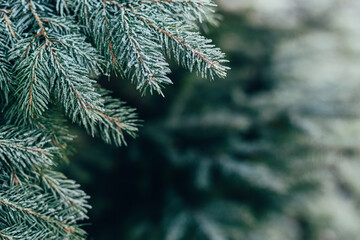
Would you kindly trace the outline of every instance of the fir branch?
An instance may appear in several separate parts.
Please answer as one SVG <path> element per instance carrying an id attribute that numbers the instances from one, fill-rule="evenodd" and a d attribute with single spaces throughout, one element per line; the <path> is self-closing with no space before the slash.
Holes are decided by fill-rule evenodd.
<path id="1" fill-rule="evenodd" d="M 31 37 L 18 41 L 10 53 L 9 58 L 11 60 L 15 60 L 14 70 L 16 83 L 17 110 L 21 110 L 23 114 L 19 115 L 17 111 L 13 111 L 14 118 L 21 119 L 37 118 L 39 116 L 46 110 L 49 99 L 48 79 L 51 74 L 47 64 L 49 56 L 45 49 L 46 45 L 39 42 L 36 34 L 34 37 Z M 24 58 L 19 60 L 18 57 L 20 53 Z"/>
<path id="2" fill-rule="evenodd" d="M 49 237 L 49 235 L 47 231 L 42 229 L 42 230 L 37 229 L 32 226 L 28 226 L 22 223 L 16 223 L 16 224 L 9 226 L 4 224 L 3 228 L 0 231 L 0 236 L 2 239 L 9 240 L 18 240 L 16 239 L 32 240 L 37 238 L 40 236 L 44 236 Z M 50 239 L 55 239 L 53 238 L 47 238 Z"/>
<path id="3" fill-rule="evenodd" d="M 102 70 L 102 66 L 104 66 L 104 62 L 103 57 L 98 54 L 96 50 L 90 44 L 86 42 L 86 38 L 84 36 L 77 34 L 71 34 L 67 35 L 60 35 L 55 39 L 51 39 L 51 41 L 62 45 L 64 51 L 66 51 L 73 60 L 78 64 L 85 67 L 87 69 L 94 75 L 99 75 Z"/>
<path id="4" fill-rule="evenodd" d="M 9 89 L 9 85 L 10 85 L 12 80 L 9 79 L 11 79 L 11 75 L 9 74 L 11 70 L 10 64 L 8 63 L 7 58 L 6 50 L 2 47 L 0 46 L 0 86 L 2 98 L 7 102 L 8 100 Z M 4 46 L 1 42 L 1 39 L 0 41 L 0 45 Z"/>
<path id="5" fill-rule="evenodd" d="M 42 136 L 39 131 L 30 131 L 26 129 L 17 128 L 13 126 L 4 126 L 0 128 L 0 158 L 5 162 L 11 161 L 12 166 L 16 166 L 16 168 L 24 169 L 28 168 L 31 169 L 35 166 L 39 167 L 46 166 L 50 166 L 54 164 L 51 159 L 52 153 L 55 149 L 50 147 L 45 147 L 49 141 Z"/>
<path id="6" fill-rule="evenodd" d="M 139 28 L 140 24 L 131 11 L 123 8 L 120 11 L 120 21 L 114 27 L 122 30 L 126 37 L 121 40 L 126 43 L 122 49 L 126 59 L 130 59 L 127 64 L 128 65 L 127 72 L 132 81 L 136 76 L 137 80 L 137 88 L 144 92 L 148 86 L 151 93 L 153 89 L 162 95 L 161 89 L 161 85 L 165 83 L 171 83 L 171 80 L 166 76 L 170 71 L 161 52 L 160 48 L 154 46 L 158 46 L 158 41 L 148 29 Z M 133 73 L 131 69 L 135 69 Z M 129 75 L 133 74 L 133 76 Z"/>
<path id="7" fill-rule="evenodd" d="M 8 212 L 10 218 L 19 220 L 30 228 L 35 228 L 37 232 L 42 234 L 42 238 L 49 239 L 61 239 L 66 237 L 68 239 L 84 239 L 85 234 L 84 231 L 72 224 L 74 217 L 68 214 L 69 208 L 63 206 L 50 195 L 42 192 L 41 188 L 34 185 L 28 185 L 26 186 L 15 186 L 5 189 L 4 188 L 0 190 L 0 209 Z M 27 239 L 25 231 L 24 233 L 17 233 L 23 236 L 19 239 Z M 9 221 L 10 224 L 14 221 Z M 13 226 L 9 224 L 8 227 Z M 4 225 L 7 223 L 1 223 Z"/>
<path id="8" fill-rule="evenodd" d="M 135 109 L 124 106 L 124 103 L 116 99 L 111 98 L 108 91 L 98 88 L 97 92 L 98 91 L 101 95 L 104 100 L 104 108 L 102 109 L 89 108 L 89 112 L 90 111 L 97 116 L 98 120 L 97 126 L 91 130 L 93 134 L 100 136 L 105 142 L 112 143 L 119 146 L 126 143 L 124 136 L 124 133 L 126 133 L 133 137 L 135 137 L 138 130 L 139 122 L 137 119 L 137 114 L 135 113 Z"/>
<path id="9" fill-rule="evenodd" d="M 95 43 L 99 51 L 103 53 L 108 61 L 112 68 L 121 72 L 124 70 L 125 75 L 138 85 L 136 87 L 144 93 L 148 87 L 152 93 L 153 89 L 161 94 L 161 85 L 165 83 L 171 83 L 166 74 L 170 72 L 159 48 L 154 46 L 158 45 L 157 40 L 150 32 L 139 27 L 139 21 L 127 10 L 114 8 L 110 2 L 104 1 L 101 8 L 100 8 L 92 14 L 92 19 L 93 25 L 99 27 L 93 28 L 93 33 L 95 37 Z"/>
<path id="10" fill-rule="evenodd" d="M 115 132 L 111 134 L 113 140 L 119 145 L 124 141 L 123 130 L 133 135 L 132 131 L 136 131 L 136 127 L 120 122 L 114 118 L 106 115 L 105 111 L 114 111 L 110 109 L 104 109 L 104 99 L 96 92 L 93 86 L 95 82 L 88 77 L 90 71 L 97 73 L 100 66 L 101 58 L 92 47 L 85 43 L 85 39 L 79 35 L 62 35 L 47 32 L 44 26 L 44 21 L 36 11 L 30 0 L 29 7 L 40 29 L 37 34 L 32 37 L 27 38 L 26 44 L 22 44 L 20 48 L 24 49 L 26 45 L 25 55 L 32 56 L 33 65 L 29 65 L 27 57 L 19 62 L 19 66 L 16 67 L 20 80 L 18 92 L 26 92 L 21 95 L 20 101 L 22 104 L 19 109 L 31 110 L 31 116 L 36 119 L 47 107 L 49 100 L 49 92 L 54 90 L 56 99 L 63 105 L 65 112 L 73 121 L 85 127 L 90 134 L 99 134 L 96 129 L 104 127 Z M 24 84 L 21 77 L 27 75 L 22 75 L 27 69 L 31 67 L 33 73 L 25 79 L 30 84 Z M 39 93 L 34 91 L 34 87 L 36 83 L 40 83 L 43 91 Z M 35 44 L 34 41 L 39 41 L 40 46 L 36 52 L 32 50 Z M 47 59 L 40 58 L 46 49 Z M 20 50 L 15 49 L 12 54 L 16 56 Z M 40 34 L 46 40 L 41 44 Z M 128 110 L 124 108 L 119 112 L 124 112 Z M 117 125 L 117 127 L 106 127 L 110 125 Z M 40 70 L 48 72 L 35 73 Z M 39 62 L 45 65 L 38 67 Z M 40 103 L 34 107 L 34 102 Z M 15 115 L 17 111 L 10 111 Z M 30 115 L 25 111 L 25 116 Z M 48 89 L 54 85 L 54 89 Z M 38 112 L 34 114 L 33 109 Z M 25 69 L 21 69 L 24 65 Z M 37 80 L 34 76 L 38 76 Z M 107 138 L 106 141 L 111 142 Z"/>
<path id="11" fill-rule="evenodd" d="M 92 0 L 0 0 L 0 89 L 3 94 L 1 98 L 10 104 L 4 109 L 5 125 L 0 128 L 0 239 L 85 239 L 85 232 L 78 227 L 78 221 L 85 219 L 89 207 L 86 194 L 80 190 L 78 184 L 52 169 L 60 159 L 66 159 L 69 152 L 69 141 L 73 138 L 66 129 L 61 117 L 59 120 L 52 110 L 64 110 L 66 116 L 79 125 L 85 128 L 90 135 L 99 137 L 106 142 L 119 146 L 125 144 L 125 135 L 136 136 L 139 124 L 135 110 L 128 107 L 122 102 L 109 96 L 109 92 L 100 88 L 94 79 L 103 73 L 107 74 L 118 73 L 131 80 L 142 93 L 155 91 L 162 95 L 162 87 L 172 82 L 167 76 L 170 72 L 165 56 L 174 56 L 178 63 L 191 70 L 195 69 L 203 76 L 225 76 L 227 68 L 222 65 L 224 55 L 206 39 L 198 34 L 197 22 L 212 21 L 207 16 L 215 5 L 209 0 L 194 0 L 124 1 L 106 0 L 102 1 Z"/>
<path id="12" fill-rule="evenodd" d="M 17 33 L 15 31 L 13 25 L 10 20 L 8 16 L 5 11 L 1 11 L 0 9 L 0 14 L 2 14 L 3 19 L 6 24 L 6 26 L 8 30 L 9 35 L 15 39 L 18 39 Z"/>
<path id="13" fill-rule="evenodd" d="M 75 181 L 68 179 L 61 173 L 49 170 L 38 170 L 37 173 L 38 174 L 37 179 L 38 177 L 42 186 L 54 195 L 54 198 L 58 199 L 60 203 L 67 207 L 71 209 L 71 215 L 73 218 L 68 221 L 68 223 L 75 224 L 77 220 L 87 219 L 87 211 L 90 207 L 87 202 L 88 196 L 81 190 L 79 190 L 79 185 Z"/>
<path id="14" fill-rule="evenodd" d="M 216 75 L 222 78 L 226 77 L 226 72 L 229 68 L 222 65 L 227 60 L 223 60 L 224 54 L 217 48 L 210 44 L 212 41 L 202 37 L 199 33 L 190 31 L 191 27 L 184 22 L 174 21 L 170 19 L 160 21 L 153 20 L 153 22 L 144 18 L 137 14 L 138 18 L 155 30 L 160 34 L 159 38 L 161 39 L 165 51 L 169 57 L 174 57 L 177 62 L 191 71 L 194 69 L 204 77 L 210 76 L 211 80 Z M 157 26 L 156 23 L 162 24 L 162 27 Z M 150 15 L 147 19 L 151 19 Z"/>
<path id="15" fill-rule="evenodd" d="M 218 24 L 217 23 L 217 19 L 214 15 L 216 5 L 213 1 L 209 0 L 159 0 L 155 1 L 151 0 L 142 0 L 138 1 L 134 1 L 129 3 L 135 11 L 144 12 L 149 10 L 161 15 L 167 16 L 171 16 L 175 20 L 185 21 L 190 24 L 197 30 L 196 22 L 208 22 L 214 25 Z"/>
<path id="16" fill-rule="evenodd" d="M 170 79 L 166 76 L 170 71 L 162 53 L 163 51 L 169 56 L 174 56 L 178 63 L 191 70 L 196 69 L 199 74 L 204 77 L 208 76 L 212 79 L 216 76 L 225 77 L 228 68 L 222 65 L 226 62 L 223 53 L 212 45 L 211 41 L 199 35 L 196 21 L 207 21 L 205 17 L 216 5 L 211 1 L 133 1 L 126 3 L 120 3 L 114 0 L 105 0 L 101 4 L 95 1 L 87 1 L 86 8 L 84 2 L 77 0 L 73 0 L 70 5 L 74 6 L 79 17 L 83 18 L 82 22 L 91 21 L 92 25 L 87 27 L 94 38 L 95 43 L 99 51 L 105 55 L 109 65 L 112 65 L 115 70 L 120 63 L 127 77 L 137 84 L 137 88 L 144 93 L 148 89 L 162 94 L 161 88 L 165 84 L 171 83 Z M 87 13 L 78 10 L 85 8 Z M 90 20 L 85 19 L 90 16 Z"/>
<path id="17" fill-rule="evenodd" d="M 33 127 L 42 134 L 45 138 L 50 140 L 49 144 L 57 150 L 52 154 L 54 155 L 53 160 L 56 162 L 68 162 L 68 156 L 72 154 L 74 150 L 70 142 L 76 137 L 70 133 L 67 122 L 63 115 L 59 110 L 59 106 L 54 106 L 48 110 L 45 115 L 38 119 Z"/>
<path id="18" fill-rule="evenodd" d="M 113 68 L 121 73 L 123 73 L 123 69 L 121 65 L 118 62 L 114 53 L 113 40 L 110 34 L 109 19 L 108 21 L 107 12 L 106 6 L 107 4 L 106 0 L 105 2 L 104 0 L 102 10 L 105 32 L 104 36 L 106 37 L 107 47 L 108 47 L 108 51 L 102 51 L 106 54 L 110 53 L 111 59 L 110 61 L 113 66 Z M 97 46 L 99 47 L 101 46 L 101 42 L 96 42 L 98 43 Z"/>
<path id="19" fill-rule="evenodd" d="M 7 57 L 9 49 L 11 45 L 18 37 L 15 31 L 12 23 L 7 15 L 5 10 L 0 10 L 0 32 L 1 30 L 0 39 L 0 88 L 2 91 L 2 96 L 4 101 L 8 103 L 8 98 L 10 85 L 12 81 L 11 70 L 11 65 Z"/>

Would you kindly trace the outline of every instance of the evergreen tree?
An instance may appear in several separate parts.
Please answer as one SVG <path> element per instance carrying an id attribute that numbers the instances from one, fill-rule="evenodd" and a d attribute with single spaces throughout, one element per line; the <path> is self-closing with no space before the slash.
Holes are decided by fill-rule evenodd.
<path id="1" fill-rule="evenodd" d="M 106 142 L 119 146 L 125 144 L 125 135 L 135 136 L 139 123 L 133 108 L 127 107 L 120 101 L 111 97 L 109 92 L 100 86 L 96 80 L 100 75 L 117 75 L 130 80 L 142 94 L 156 92 L 163 95 L 162 88 L 171 82 L 168 76 L 170 70 L 166 58 L 174 59 L 179 65 L 204 77 L 225 77 L 228 68 L 222 65 L 225 61 L 223 53 L 199 33 L 199 23 L 214 24 L 216 19 L 213 10 L 216 5 L 211 0 L 161 0 L 157 1 L 143 0 L 136 1 L 56 0 L 0 0 L 0 80 L 2 108 L 0 138 L 0 239 L 85 239 L 86 233 L 79 227 L 79 221 L 86 219 L 88 209 L 87 196 L 76 183 L 55 170 L 54 167 L 65 160 L 71 149 L 70 141 L 73 137 L 67 129 L 63 116 L 82 127 L 92 136 L 97 136 Z"/>
<path id="2" fill-rule="evenodd" d="M 128 88 L 117 92 L 120 96 L 125 95 L 137 106 L 146 123 L 139 138 L 127 148 L 110 155 L 110 149 L 104 146 L 89 153 L 81 150 L 82 160 L 74 165 L 75 169 L 86 169 L 97 177 L 86 177 L 84 181 L 97 182 L 104 186 L 111 182 L 111 186 L 104 190 L 89 187 L 89 191 L 112 196 L 104 202 L 103 198 L 92 200 L 97 211 L 92 214 L 100 229 L 89 229 L 94 237 L 105 239 L 117 238 L 130 240 L 167 239 L 206 240 L 210 239 L 259 240 L 357 240 L 359 235 L 359 160 L 358 140 L 359 136 L 358 95 L 359 83 L 357 34 L 359 30 L 355 20 L 344 23 L 344 15 L 358 20 L 357 11 L 350 9 L 359 3 L 336 5 L 339 1 L 286 1 L 285 13 L 274 11 L 264 12 L 264 7 L 273 1 L 261 1 L 243 0 L 254 7 L 237 14 L 227 15 L 216 37 L 228 54 L 232 70 L 226 79 L 209 84 L 180 70 L 175 72 L 178 88 L 165 90 L 171 92 L 166 100 L 148 97 L 138 100 Z M 103 156 L 102 169 L 98 169 L 98 156 Z M 85 143 L 84 150 L 90 145 L 90 141 L 82 139 Z"/>

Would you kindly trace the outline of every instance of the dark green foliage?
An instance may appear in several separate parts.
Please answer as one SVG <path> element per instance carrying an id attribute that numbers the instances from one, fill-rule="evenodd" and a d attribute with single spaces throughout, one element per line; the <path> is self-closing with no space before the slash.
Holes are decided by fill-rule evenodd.
<path id="1" fill-rule="evenodd" d="M 0 0 L 0 85 L 1 93 L 0 166 L 0 239 L 86 239 L 86 234 L 80 227 L 80 222 L 87 218 L 88 198 L 75 182 L 67 178 L 55 170 L 59 163 L 66 161 L 73 150 L 70 141 L 74 138 L 68 130 L 66 118 L 84 128 L 89 135 L 99 137 L 105 142 L 120 146 L 125 144 L 126 134 L 135 137 L 140 123 L 134 109 L 126 106 L 122 101 L 111 97 L 111 92 L 104 89 L 97 83 L 98 77 L 106 75 L 118 75 L 133 82 L 142 94 L 155 91 L 161 94 L 163 85 L 171 82 L 168 76 L 170 70 L 165 58 L 165 52 L 182 56 L 179 63 L 205 76 L 209 75 L 211 79 L 216 75 L 225 78 L 227 67 L 222 66 L 224 55 L 207 40 L 199 35 L 197 24 L 201 19 L 211 23 L 211 17 L 206 15 L 215 5 L 210 1 L 193 1 L 174 0 L 118 2 L 113 0 L 106 1 L 50 0 Z M 163 30 L 158 29 L 166 22 L 187 25 L 177 29 L 177 34 L 168 26 Z M 167 40 L 163 40 L 164 31 L 169 31 Z M 175 41 L 179 45 L 173 44 L 169 45 L 167 41 Z"/>
<path id="2" fill-rule="evenodd" d="M 210 84 L 202 79 L 195 79 L 181 69 L 174 72 L 175 89 L 166 89 L 167 100 L 147 97 L 139 100 L 126 84 L 116 85 L 118 95 L 127 97 L 138 109 L 145 122 L 141 135 L 126 148 L 115 152 L 111 147 L 103 145 L 89 151 L 89 145 L 99 146 L 99 141 L 94 142 L 84 136 L 78 143 L 82 150 L 69 172 L 83 182 L 94 197 L 92 217 L 97 228 L 89 227 L 90 236 L 96 239 L 156 240 L 160 239 L 213 240 L 326 240 L 359 239 L 359 179 L 358 142 L 359 138 L 358 101 L 358 61 L 340 62 L 344 54 L 346 59 L 350 54 L 340 47 L 346 41 L 340 41 L 339 45 L 323 47 L 329 35 L 339 37 L 332 29 L 313 29 L 313 24 L 306 25 L 307 18 L 291 29 L 269 25 L 272 22 L 254 22 L 252 15 L 245 11 L 237 15 L 226 15 L 223 23 L 213 38 L 222 43 L 227 53 L 232 69 L 227 78 Z M 326 54 L 336 57 L 336 61 L 329 61 Z M 319 24 L 326 20 L 320 17 L 315 19 Z M 103 188 L 94 188 L 95 183 L 100 184 Z M 103 164 L 97 164 L 100 155 Z"/>

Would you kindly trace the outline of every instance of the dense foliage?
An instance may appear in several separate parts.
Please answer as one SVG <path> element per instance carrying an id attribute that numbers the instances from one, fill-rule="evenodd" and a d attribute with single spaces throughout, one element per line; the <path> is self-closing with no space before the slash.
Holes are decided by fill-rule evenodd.
<path id="1" fill-rule="evenodd" d="M 357 240 L 359 235 L 359 153 L 358 144 L 360 135 L 358 110 L 359 106 L 359 49 L 356 41 L 359 31 L 355 20 L 344 23 L 344 15 L 356 20 L 357 10 L 350 11 L 351 5 L 333 5 L 334 1 L 281 1 L 300 8 L 266 9 L 273 1 L 242 0 L 258 7 L 231 14 L 225 13 L 220 27 L 212 31 L 212 37 L 227 53 L 232 69 L 226 79 L 210 83 L 191 75 L 179 68 L 171 76 L 177 87 L 165 89 L 166 100 L 157 96 L 140 98 L 128 85 L 113 80 L 110 84 L 119 96 L 123 96 L 139 109 L 139 114 L 145 121 L 139 138 L 129 143 L 129 147 L 116 150 L 93 139 L 81 137 L 77 144 L 81 148 L 67 172 L 82 182 L 86 190 L 94 197 L 90 200 L 95 209 L 90 213 L 95 226 L 87 228 L 94 239 L 121 239 L 134 240 L 163 239 L 290 240 Z M 329 4 L 320 8 L 320 2 Z M 230 10 L 233 3 L 229 0 Z M 94 187 L 98 183 L 102 188 Z"/>
<path id="2" fill-rule="evenodd" d="M 221 64 L 225 63 L 224 54 L 207 39 L 199 34 L 199 23 L 214 24 L 213 9 L 216 5 L 211 1 L 205 0 L 114 1 L 78 0 L 0 0 L 0 79 L 2 111 L 0 141 L 0 239 L 84 239 L 87 235 L 79 226 L 79 221 L 87 218 L 88 198 L 76 183 L 54 170 L 54 166 L 67 159 L 67 155 L 71 150 L 71 136 L 67 130 L 63 116 L 82 127 L 92 136 L 97 136 L 106 142 L 119 146 L 125 144 L 125 134 L 135 137 L 139 123 L 134 109 L 127 107 L 120 100 L 112 98 L 109 92 L 100 86 L 96 80 L 100 75 L 110 76 L 115 74 L 131 81 L 142 94 L 156 92 L 163 95 L 162 88 L 171 82 L 168 76 L 170 69 L 165 58 L 171 58 L 190 71 L 195 71 L 204 78 L 225 77 L 227 68 Z"/>

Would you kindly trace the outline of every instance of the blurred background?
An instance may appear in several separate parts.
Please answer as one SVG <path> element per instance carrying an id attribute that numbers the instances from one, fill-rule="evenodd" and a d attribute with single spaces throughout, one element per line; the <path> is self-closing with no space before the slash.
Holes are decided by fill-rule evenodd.
<path id="1" fill-rule="evenodd" d="M 65 175 L 77 180 L 91 197 L 90 223 L 86 222 L 83 227 L 89 232 L 89 239 L 104 240 L 360 240 L 360 234 L 360 4 L 359 0 L 219 0 L 220 26 L 205 28 L 204 33 L 226 52 L 231 70 L 226 79 L 209 82 L 172 64 L 174 84 L 164 90 L 166 98 L 156 95 L 142 97 L 127 80 L 102 81 L 102 85 L 113 90 L 115 96 L 137 108 L 140 119 L 144 120 L 137 139 L 127 139 L 128 147 L 116 148 L 89 137 L 79 129 L 72 130 L 78 135 L 75 141 L 76 150 L 69 165 L 64 166 Z"/>

